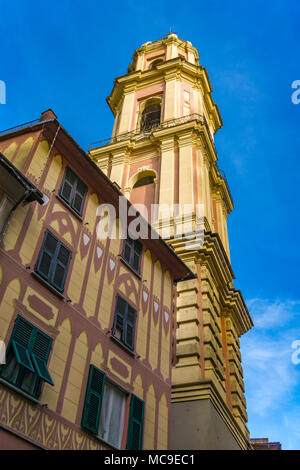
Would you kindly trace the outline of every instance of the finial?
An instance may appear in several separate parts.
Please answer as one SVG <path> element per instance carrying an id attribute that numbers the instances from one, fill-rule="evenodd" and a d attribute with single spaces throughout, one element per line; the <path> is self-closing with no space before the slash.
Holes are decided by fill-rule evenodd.
<path id="1" fill-rule="evenodd" d="M 177 32 L 176 31 L 172 31 L 172 27 L 170 25 L 170 28 L 169 35 L 173 34 L 177 34 Z"/>

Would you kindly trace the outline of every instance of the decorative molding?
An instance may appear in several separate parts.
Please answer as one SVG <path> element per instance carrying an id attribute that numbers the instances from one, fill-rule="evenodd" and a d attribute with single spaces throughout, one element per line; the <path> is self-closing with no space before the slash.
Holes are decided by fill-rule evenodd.
<path id="1" fill-rule="evenodd" d="M 77 426 L 39 404 L 34 404 L 17 393 L 7 389 L 0 383 L 0 426 L 18 436 L 36 445 L 45 449 L 60 450 L 108 450 L 111 448 L 90 435 L 89 435 L 82 430 Z"/>
<path id="2" fill-rule="evenodd" d="M 55 339 L 59 332 L 59 330 L 52 326 L 44 322 L 40 319 L 33 313 L 28 310 L 26 306 L 22 304 L 19 300 L 15 299 L 16 309 L 14 317 L 12 321 L 14 321 L 18 315 L 22 316 L 25 319 L 31 323 L 36 327 L 48 335 L 52 338 Z M 43 316 L 42 312 L 39 314 Z"/>

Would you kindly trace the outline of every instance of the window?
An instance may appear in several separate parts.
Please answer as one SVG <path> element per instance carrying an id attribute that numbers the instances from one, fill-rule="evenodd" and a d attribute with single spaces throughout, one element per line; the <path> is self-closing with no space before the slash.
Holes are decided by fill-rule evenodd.
<path id="1" fill-rule="evenodd" d="M 125 410 L 127 401 L 128 394 L 106 379 L 106 374 L 91 364 L 90 368 L 81 423 L 82 427 L 88 430 L 109 444 L 117 448 L 121 448 L 124 429 Z M 132 450 L 138 450 L 142 448 L 142 443 L 144 412 L 144 402 L 134 395 L 131 394 L 129 419 L 128 426 L 127 449 Z"/>
<path id="2" fill-rule="evenodd" d="M 159 104 L 151 104 L 153 105 L 148 105 L 145 109 L 142 114 L 141 121 L 141 131 L 149 131 L 154 127 L 159 125 L 160 123 L 161 109 L 161 105 Z"/>
<path id="3" fill-rule="evenodd" d="M 52 339 L 39 330 L 24 319 L 18 315 L 16 320 L 13 332 L 7 350 L 7 360 L 5 365 L 1 366 L 0 371 L 0 377 L 25 392 L 38 399 L 40 393 L 42 384 L 44 381 L 54 385 L 47 367 L 47 362 L 51 348 L 52 343 Z"/>
<path id="4" fill-rule="evenodd" d="M 82 215 L 83 206 L 87 191 L 87 187 L 76 175 L 69 167 L 67 167 L 65 173 L 63 181 L 60 189 L 59 194 L 62 198 L 78 215 Z"/>
<path id="5" fill-rule="evenodd" d="M 145 176 L 140 178 L 134 185 L 133 188 L 136 188 L 147 185 L 155 183 L 154 182 L 154 175 L 148 175 L 150 176 Z"/>
<path id="6" fill-rule="evenodd" d="M 40 251 L 37 263 L 35 269 L 36 272 L 52 286 L 60 292 L 63 292 L 66 277 L 71 256 L 71 251 L 62 244 L 50 231 L 46 231 L 46 232 L 42 247 Z"/>
<path id="7" fill-rule="evenodd" d="M 114 316 L 114 323 L 112 331 L 113 336 L 120 341 L 129 348 L 133 350 L 134 348 L 135 325 L 136 317 L 136 312 L 122 297 L 118 295 L 116 300 L 116 304 Z"/>
<path id="8" fill-rule="evenodd" d="M 126 399 L 126 394 L 107 380 L 104 386 L 104 392 L 100 418 L 99 437 L 105 441 L 120 449 L 122 440 L 124 423 L 124 415 Z"/>
<path id="9" fill-rule="evenodd" d="M 127 237 L 124 241 L 122 256 L 122 257 L 130 267 L 132 267 L 135 272 L 139 274 L 140 274 L 140 270 L 142 251 L 142 244 L 137 240 L 132 239 L 128 234 Z"/>

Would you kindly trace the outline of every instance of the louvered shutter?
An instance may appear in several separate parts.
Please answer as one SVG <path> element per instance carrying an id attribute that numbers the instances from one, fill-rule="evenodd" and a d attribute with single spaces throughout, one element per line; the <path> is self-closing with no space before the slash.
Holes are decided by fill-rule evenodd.
<path id="1" fill-rule="evenodd" d="M 144 402 L 136 396 L 132 394 L 130 404 L 130 411 L 128 429 L 127 445 L 126 448 L 128 450 L 141 450 L 142 448 L 143 429 L 144 413 Z"/>
<path id="2" fill-rule="evenodd" d="M 71 256 L 71 251 L 64 246 L 50 231 L 46 231 L 45 237 L 39 256 L 35 270 L 40 275 L 48 282 L 59 291 L 63 292 L 64 285 Z"/>
<path id="3" fill-rule="evenodd" d="M 116 329 L 120 330 L 121 334 L 120 340 L 123 341 L 124 324 L 124 320 L 126 313 L 126 301 L 119 296 L 117 296 L 115 311 L 114 317 L 113 334 L 114 335 L 116 335 Z"/>
<path id="4" fill-rule="evenodd" d="M 60 291 L 62 291 L 64 286 L 65 281 L 68 267 L 71 256 L 71 252 L 63 245 L 59 242 L 57 247 L 55 260 L 55 264 L 53 268 L 53 277 L 52 282 L 55 287 Z"/>
<path id="5" fill-rule="evenodd" d="M 54 385 L 50 374 L 48 370 L 47 363 L 52 344 L 52 340 L 41 332 L 36 329 L 36 332 L 33 344 L 31 356 L 35 367 L 38 374 L 40 378 L 52 385 Z"/>
<path id="6" fill-rule="evenodd" d="M 72 208 L 80 215 L 81 215 L 84 201 L 87 191 L 87 187 L 81 180 L 77 179 L 76 189 L 75 187 L 74 194 L 72 204 Z"/>
<path id="7" fill-rule="evenodd" d="M 140 264 L 142 252 L 142 244 L 137 240 L 132 239 L 129 235 L 127 235 L 127 239 L 124 240 L 124 243 L 122 257 L 137 273 L 140 273 Z"/>
<path id="8" fill-rule="evenodd" d="M 125 324 L 123 336 L 124 342 L 130 349 L 134 349 L 134 341 L 135 325 L 136 313 L 134 309 L 128 304 L 127 305 L 127 313 L 125 319 Z"/>
<path id="9" fill-rule="evenodd" d="M 73 172 L 69 167 L 67 167 L 65 173 L 62 185 L 60 191 L 60 195 L 67 203 L 71 205 L 72 200 L 73 196 L 73 190 L 76 180 L 76 176 Z"/>
<path id="10" fill-rule="evenodd" d="M 65 173 L 62 185 L 59 193 L 62 198 L 67 202 L 69 206 L 73 209 L 80 215 L 81 215 L 86 194 L 88 189 L 81 179 L 77 177 L 75 173 L 67 166 Z"/>
<path id="11" fill-rule="evenodd" d="M 131 244 L 129 239 L 125 239 L 124 241 L 124 245 L 123 252 L 122 256 L 125 261 L 130 264 L 131 258 Z"/>
<path id="12" fill-rule="evenodd" d="M 102 401 L 104 389 L 105 378 L 105 374 L 95 366 L 91 365 L 90 367 L 87 387 L 86 392 L 81 425 L 88 430 L 97 436 L 99 425 L 100 417 Z"/>
<path id="13" fill-rule="evenodd" d="M 29 370 L 34 373 L 35 371 L 29 353 L 34 333 L 34 327 L 25 320 L 20 317 L 17 317 L 11 339 L 11 344 L 14 351 L 17 362 Z"/>
<path id="14" fill-rule="evenodd" d="M 44 242 L 42 247 L 37 265 L 36 270 L 39 274 L 48 281 L 51 275 L 51 270 L 54 259 L 55 253 L 57 248 L 58 240 L 47 230 L 45 237 Z"/>
<path id="15" fill-rule="evenodd" d="M 142 246 L 140 242 L 137 240 L 135 240 L 134 243 L 133 247 L 132 262 L 132 266 L 135 271 L 139 273 L 140 271 L 140 263 L 142 250 Z"/>

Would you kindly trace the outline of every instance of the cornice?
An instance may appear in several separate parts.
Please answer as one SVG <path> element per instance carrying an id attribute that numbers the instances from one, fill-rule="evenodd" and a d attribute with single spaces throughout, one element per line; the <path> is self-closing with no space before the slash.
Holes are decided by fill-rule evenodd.
<path id="1" fill-rule="evenodd" d="M 232 281 L 235 277 L 229 260 L 219 236 L 217 233 L 205 232 L 204 244 L 202 248 L 198 253 L 197 259 L 201 266 L 206 265 L 214 275 L 221 295 L 221 300 L 224 308 L 230 308 L 235 325 L 239 336 L 245 333 L 252 328 L 253 323 L 240 290 L 236 290 L 233 286 Z"/>
<path id="2" fill-rule="evenodd" d="M 188 41 L 183 40 L 178 37 L 175 33 L 171 33 L 165 37 L 156 41 L 150 42 L 150 41 L 145 43 L 139 48 L 134 51 L 133 58 L 137 55 L 141 53 L 146 53 L 153 52 L 157 50 L 161 49 L 162 46 L 166 46 L 170 44 L 177 44 L 179 48 L 183 48 L 186 52 L 188 50 L 193 52 L 198 59 L 199 57 L 198 52 L 196 48 Z"/>
<path id="3" fill-rule="evenodd" d="M 219 235 L 205 230 L 204 235 L 204 242 L 200 249 L 195 243 L 195 249 L 186 250 L 186 240 L 174 238 L 166 241 L 172 245 L 176 252 L 186 263 L 190 261 L 200 264 L 202 269 L 206 267 L 208 271 L 213 276 L 215 286 L 218 290 L 222 310 L 229 312 L 238 334 L 240 336 L 252 328 L 253 323 L 242 295 L 240 291 L 235 289 L 232 282 L 235 277 L 228 258 Z"/>
<path id="4" fill-rule="evenodd" d="M 128 93 L 135 89 L 141 89 L 157 83 L 165 82 L 173 79 L 190 81 L 193 85 L 196 84 L 202 88 L 205 103 L 209 112 L 213 118 L 214 128 L 216 132 L 223 124 L 217 105 L 215 104 L 211 95 L 212 89 L 206 69 L 200 65 L 192 64 L 178 57 L 164 62 L 153 69 L 142 71 L 137 71 L 117 77 L 114 82 L 113 90 L 107 99 L 107 101 L 114 115 L 119 107 L 122 96 L 126 93 Z"/>

